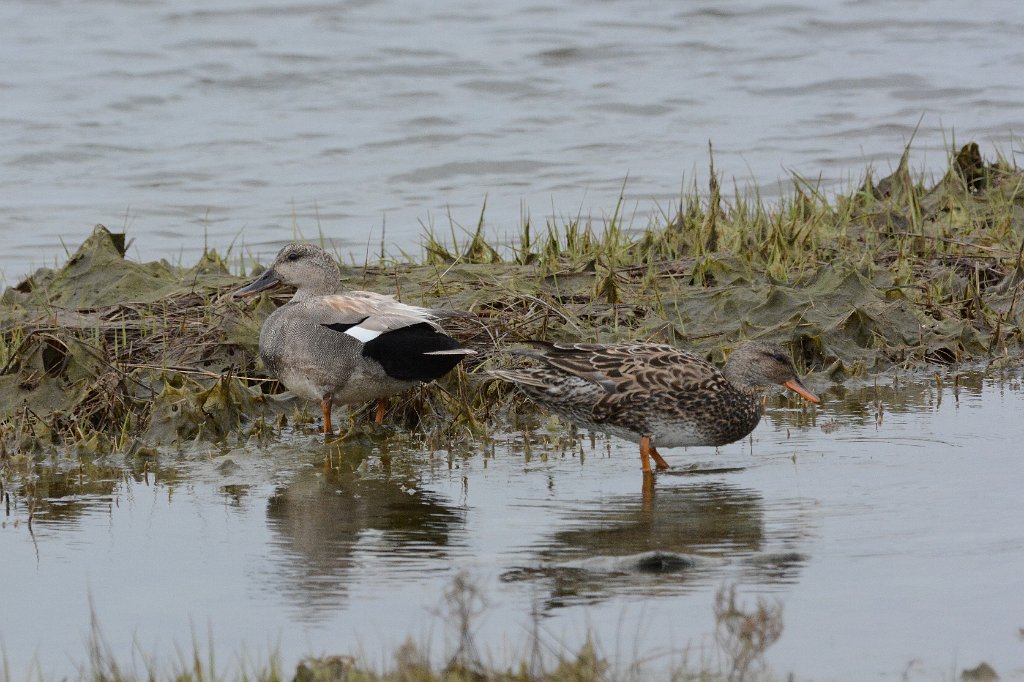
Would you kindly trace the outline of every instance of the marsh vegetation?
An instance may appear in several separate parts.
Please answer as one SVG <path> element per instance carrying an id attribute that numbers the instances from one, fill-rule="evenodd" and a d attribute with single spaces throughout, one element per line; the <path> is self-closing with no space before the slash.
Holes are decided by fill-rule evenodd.
<path id="1" fill-rule="evenodd" d="M 497 244 L 489 241 L 484 211 L 476 228 L 426 234 L 421 257 L 345 266 L 342 286 L 394 293 L 407 302 L 473 313 L 448 322 L 452 334 L 482 352 L 476 362 L 395 406 L 399 425 L 452 432 L 480 427 L 515 401 L 490 383 L 473 380 L 474 364 L 495 362 L 493 350 L 528 338 L 615 341 L 630 339 L 666 341 L 698 350 L 718 362 L 741 339 L 760 338 L 789 344 L 798 363 L 820 386 L 885 370 L 982 361 L 1011 362 L 1022 346 L 1020 290 L 1024 277 L 1024 175 L 1003 159 L 987 163 L 974 143 L 953 154 L 948 172 L 935 183 L 913 175 L 904 160 L 892 175 L 876 181 L 870 172 L 857 190 L 830 198 L 804 178 L 794 178 L 790 194 L 769 205 L 753 193 L 724 196 L 712 165 L 708 192 L 694 186 L 660 215 L 637 219 L 622 202 L 600 222 L 588 217 L 539 227 L 526 219 L 515 238 Z M 99 227 L 59 270 L 38 270 L 4 293 L 0 310 L 0 440 L 8 453 L 68 444 L 85 451 L 127 451 L 188 440 L 263 437 L 291 419 L 297 407 L 276 402 L 277 383 L 261 375 L 256 350 L 259 324 L 287 292 L 247 307 L 223 295 L 259 266 L 243 254 L 223 256 L 211 251 L 191 268 L 126 260 L 125 236 Z"/>
<path id="2" fill-rule="evenodd" d="M 479 225 L 425 233 L 422 253 L 342 266 L 342 286 L 396 294 L 406 302 L 469 312 L 444 321 L 448 331 L 479 354 L 447 377 L 392 401 L 386 425 L 374 426 L 371 406 L 353 408 L 341 439 L 323 447 L 324 480 L 332 483 L 331 497 L 403 498 L 411 493 L 353 483 L 371 454 L 443 452 L 449 468 L 484 457 L 496 434 L 527 431 L 540 435 L 523 443 L 553 457 L 583 455 L 576 434 L 550 427 L 547 417 L 497 383 L 483 380 L 480 369 L 509 361 L 498 350 L 532 338 L 573 341 L 653 340 L 692 348 L 719 364 L 740 341 L 754 338 L 786 343 L 811 387 L 838 402 L 855 393 L 846 409 L 867 423 L 882 423 L 887 405 L 899 404 L 902 377 L 942 375 L 930 383 L 941 398 L 944 381 L 957 391 L 960 367 L 1012 368 L 1021 360 L 1024 276 L 1024 174 L 1004 159 L 984 160 L 975 144 L 950 155 L 950 169 L 940 179 L 920 177 L 903 163 L 887 178 L 866 177 L 846 194 L 826 194 L 805 178 L 795 178 L 786 197 L 767 203 L 754 190 L 726 195 L 712 166 L 707 187 L 689 186 L 676 204 L 653 216 L 634 216 L 622 201 L 603 218 L 583 217 L 539 226 L 527 218 L 507 239 L 495 239 L 482 210 Z M 0 494 L 28 524 L 64 488 L 81 495 L 108 495 L 119 476 L 147 483 L 153 474 L 172 487 L 181 472 L 160 462 L 202 444 L 218 451 L 206 456 L 230 474 L 227 452 L 276 447 L 285 439 L 318 433 L 318 410 L 286 395 L 258 364 L 257 339 L 261 322 L 289 293 L 263 296 L 254 306 L 226 295 L 261 268 L 247 253 L 208 253 L 192 267 L 131 261 L 126 237 L 99 226 L 61 268 L 36 271 L 2 294 L 0 314 Z M 379 669 L 345 658 L 309 659 L 294 678 L 387 680 L 476 679 L 511 680 L 609 679 L 622 673 L 596 643 L 558 650 L 547 666 L 531 666 L 527 651 L 521 668 L 508 670 L 472 656 L 472 642 L 457 637 L 455 652 L 441 661 L 409 644 Z M 751 679 L 761 674 L 761 655 L 778 638 L 784 617 L 769 602 L 738 604 L 734 593 L 723 591 L 708 619 L 720 640 L 720 666 L 680 666 L 678 679 Z M 757 503 L 731 498 L 728 543 L 748 549 L 762 545 L 761 524 L 743 525 Z M 128 673 L 97 638 L 86 680 L 160 678 L 156 673 Z M 289 529 L 306 504 L 281 493 L 267 511 L 281 529 Z M 176 679 L 220 679 L 199 649 L 177 670 Z M 786 428 L 819 427 L 812 409 L 779 399 Z M 445 622 L 463 623 L 478 609 L 468 583 L 449 596 L 458 611 Z M 432 519 L 447 528 L 459 524 L 459 512 L 417 497 Z M 270 657 L 244 679 L 291 679 Z M 324 530 L 356 512 L 346 507 L 324 522 Z M 298 548 L 310 529 L 284 530 Z M 357 513 L 378 518 L 391 512 L 374 506 Z M 557 586 L 566 572 L 542 576 Z M 884 374 L 883 400 L 875 383 Z M 589 543 L 600 536 L 585 529 Z"/>

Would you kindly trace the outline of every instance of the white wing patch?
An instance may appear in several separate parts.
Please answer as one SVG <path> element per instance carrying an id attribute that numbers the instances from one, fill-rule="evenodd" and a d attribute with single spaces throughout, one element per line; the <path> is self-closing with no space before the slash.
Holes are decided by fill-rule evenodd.
<path id="1" fill-rule="evenodd" d="M 345 334 L 349 335 L 364 343 L 366 343 L 380 336 L 383 332 L 379 330 L 368 329 L 360 325 L 356 325 L 345 330 Z"/>

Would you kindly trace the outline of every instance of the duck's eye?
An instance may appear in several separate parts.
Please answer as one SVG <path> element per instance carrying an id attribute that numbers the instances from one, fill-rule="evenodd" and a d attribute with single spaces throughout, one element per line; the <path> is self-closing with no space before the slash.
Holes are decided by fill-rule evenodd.
<path id="1" fill-rule="evenodd" d="M 302 255 L 297 252 L 293 252 L 289 254 L 288 253 L 287 260 L 293 262 L 299 260 L 301 256 Z"/>
<path id="2" fill-rule="evenodd" d="M 772 354 L 773 359 L 781 363 L 785 364 L 789 362 L 789 358 L 785 355 L 781 353 Z"/>

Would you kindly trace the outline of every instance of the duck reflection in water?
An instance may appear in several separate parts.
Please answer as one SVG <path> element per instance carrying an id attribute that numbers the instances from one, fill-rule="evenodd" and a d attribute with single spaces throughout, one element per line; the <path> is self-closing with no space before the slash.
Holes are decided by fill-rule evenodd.
<path id="1" fill-rule="evenodd" d="M 311 469 L 300 471 L 293 480 L 278 489 L 267 504 L 268 526 L 273 535 L 272 547 L 276 557 L 274 574 L 267 578 L 274 583 L 271 590 L 286 593 L 313 621 L 345 600 L 352 571 L 361 559 L 378 555 L 387 561 L 375 561 L 381 573 L 394 572 L 397 576 L 426 562 L 447 561 L 452 533 L 464 525 L 464 512 L 444 503 L 441 498 L 417 489 L 414 478 L 397 479 L 361 477 L 350 471 Z"/>
<path id="2" fill-rule="evenodd" d="M 550 583 L 544 609 L 600 602 L 619 595 L 632 593 L 685 592 L 720 581 L 728 567 L 738 563 L 747 579 L 763 583 L 791 581 L 803 560 L 796 553 L 765 553 L 764 504 L 759 492 L 722 482 L 649 490 L 649 496 L 642 499 L 627 494 L 584 506 L 570 513 L 574 526 L 556 532 L 534 549 L 535 565 L 510 570 L 501 575 L 504 581 L 542 580 Z"/>

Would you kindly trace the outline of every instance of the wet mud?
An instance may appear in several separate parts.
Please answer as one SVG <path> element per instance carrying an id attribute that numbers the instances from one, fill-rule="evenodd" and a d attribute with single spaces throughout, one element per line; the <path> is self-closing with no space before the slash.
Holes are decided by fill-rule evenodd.
<path id="1" fill-rule="evenodd" d="M 719 363 L 741 339 L 760 338 L 788 344 L 811 385 L 820 390 L 884 372 L 966 363 L 1015 364 L 1021 355 L 1024 275 L 1024 175 L 1001 159 L 987 162 L 973 142 L 952 156 L 947 174 L 929 185 L 902 165 L 891 176 L 875 181 L 870 174 L 856 191 L 829 199 L 798 178 L 790 195 L 763 207 L 752 197 L 725 198 L 714 175 L 708 192 L 683 196 L 676 213 L 641 230 L 622 225 L 619 207 L 603 225 L 571 223 L 539 229 L 526 224 L 515 244 L 489 244 L 481 230 L 460 244 L 445 244 L 428 234 L 422 262 L 343 268 L 343 286 L 398 294 L 406 302 L 470 312 L 444 321 L 452 335 L 481 351 L 477 359 L 440 381 L 392 402 L 389 424 L 447 441 L 485 431 L 490 424 L 515 425 L 532 408 L 476 373 L 478 366 L 506 362 L 496 351 L 528 338 L 615 341 L 634 339 L 671 342 L 699 351 Z M 0 446 L 5 457 L 60 447 L 79 453 L 136 452 L 199 441 L 235 444 L 265 440 L 288 428 L 314 428 L 314 412 L 282 391 L 258 362 L 258 330 L 263 319 L 290 294 L 265 295 L 252 305 L 225 296 L 253 273 L 233 273 L 224 257 L 210 251 L 191 269 L 160 261 L 139 264 L 125 257 L 125 237 L 99 226 L 59 270 L 39 269 L 0 297 Z M 366 424 L 365 408 L 355 408 L 352 426 Z"/>

